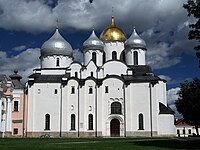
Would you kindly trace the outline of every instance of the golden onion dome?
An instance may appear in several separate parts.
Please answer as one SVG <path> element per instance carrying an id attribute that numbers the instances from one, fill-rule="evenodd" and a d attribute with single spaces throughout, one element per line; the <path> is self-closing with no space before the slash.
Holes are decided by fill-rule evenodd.
<path id="1" fill-rule="evenodd" d="M 123 31 L 121 30 L 123 29 L 118 28 L 116 25 L 114 17 L 112 15 L 112 18 L 111 25 L 105 29 L 103 31 L 100 36 L 100 39 L 104 42 L 116 41 L 120 41 L 124 42 L 126 41 L 126 37 Z"/>

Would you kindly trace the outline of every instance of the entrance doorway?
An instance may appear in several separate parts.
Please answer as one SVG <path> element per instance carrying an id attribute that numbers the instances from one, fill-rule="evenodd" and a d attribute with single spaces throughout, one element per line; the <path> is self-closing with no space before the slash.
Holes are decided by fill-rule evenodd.
<path id="1" fill-rule="evenodd" d="M 118 119 L 112 119 L 110 123 L 110 133 L 111 137 L 116 137 L 120 136 L 120 123 Z"/>

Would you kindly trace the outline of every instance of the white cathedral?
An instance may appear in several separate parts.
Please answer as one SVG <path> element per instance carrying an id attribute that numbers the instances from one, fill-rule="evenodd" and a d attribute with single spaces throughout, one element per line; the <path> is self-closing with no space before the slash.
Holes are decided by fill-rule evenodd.
<path id="1" fill-rule="evenodd" d="M 53 137 L 111 137 L 116 136 L 120 137 L 153 136 L 175 136 L 174 113 L 167 105 L 166 92 L 166 81 L 160 78 L 153 73 L 151 67 L 146 65 L 145 56 L 147 50 L 145 41 L 139 37 L 135 29 L 130 37 L 126 39 L 124 32 L 120 28 L 116 26 L 114 17 L 112 17 L 111 25 L 104 29 L 99 39 L 93 30 L 89 38 L 83 44 L 83 50 L 84 60 L 83 64 L 73 61 L 73 51 L 71 45 L 60 35 L 58 27 L 52 37 L 42 44 L 40 60 L 41 62 L 41 67 L 34 70 L 33 74 L 29 76 L 28 85 L 28 109 L 27 132 L 27 137 L 38 137 L 47 134 Z"/>

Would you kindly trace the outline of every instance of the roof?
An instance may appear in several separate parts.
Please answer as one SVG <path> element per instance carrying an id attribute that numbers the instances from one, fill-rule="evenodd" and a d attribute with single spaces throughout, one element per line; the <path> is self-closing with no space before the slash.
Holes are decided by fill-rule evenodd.
<path id="1" fill-rule="evenodd" d="M 173 114 L 174 116 L 174 112 L 170 107 L 166 106 L 160 102 L 159 103 L 159 110 L 160 110 L 159 114 Z"/>
<path id="2" fill-rule="evenodd" d="M 12 80 L 13 86 L 14 84 L 14 89 L 23 89 L 24 87 L 24 85 L 18 80 Z"/>
<path id="3" fill-rule="evenodd" d="M 133 32 L 129 38 L 130 39 L 127 39 L 125 43 L 125 47 L 134 48 L 139 48 L 147 50 L 146 49 L 146 44 L 144 40 L 138 35 L 135 29 L 135 27 L 133 31 Z"/>
<path id="4" fill-rule="evenodd" d="M 102 81 L 108 78 L 117 78 L 121 80 L 126 84 L 135 83 L 147 82 L 156 83 L 161 80 L 163 80 L 154 75 L 150 66 L 146 65 L 138 66 L 128 66 L 130 71 L 131 69 L 133 72 L 133 74 L 129 75 L 107 75 L 106 77 L 99 79 L 94 78 L 95 82 L 102 83 Z M 29 78 L 34 78 L 34 81 L 31 82 L 40 83 L 60 83 L 62 82 L 62 78 L 67 78 L 67 80 L 65 82 L 73 78 L 71 77 L 70 73 L 69 73 L 62 75 L 41 75 L 40 73 L 37 73 L 30 75 Z M 87 80 L 91 78 L 89 77 L 86 78 L 86 79 L 78 79 L 77 77 L 77 81 L 80 83 L 80 80 L 82 81 L 81 82 L 85 82 Z M 82 70 L 84 67 L 86 66 L 82 66 Z"/>
<path id="5" fill-rule="evenodd" d="M 45 42 L 44 43 L 41 48 L 41 56 L 43 57 L 55 55 L 59 55 L 70 56 L 70 58 L 73 54 L 71 45 L 61 36 L 58 30 L 58 28 L 56 28 L 56 30 L 52 37 Z"/>
<path id="6" fill-rule="evenodd" d="M 34 78 L 34 82 L 37 83 L 61 83 L 62 79 L 63 76 L 64 78 L 64 75 L 43 75 L 37 74 L 33 74 L 28 77 L 30 78 Z"/>
<path id="7" fill-rule="evenodd" d="M 2 74 L 0 74 L 0 81 L 6 82 L 7 80 L 8 82 L 8 79 L 6 75 Z"/>
<path id="8" fill-rule="evenodd" d="M 153 73 L 153 72 L 150 66 L 146 65 L 129 65 L 128 67 L 133 70 L 134 77 L 135 76 L 139 76 L 144 75 L 149 73 Z"/>
<path id="9" fill-rule="evenodd" d="M 184 118 L 180 118 L 182 119 L 178 119 L 175 123 L 176 126 L 192 126 L 186 123 Z"/>
<path id="10" fill-rule="evenodd" d="M 23 89 L 24 87 L 24 85 L 20 82 L 20 78 L 21 80 L 22 78 L 18 73 L 17 75 L 18 71 L 15 70 L 14 72 L 15 73 L 9 76 L 11 79 L 14 86 L 14 89 Z"/>

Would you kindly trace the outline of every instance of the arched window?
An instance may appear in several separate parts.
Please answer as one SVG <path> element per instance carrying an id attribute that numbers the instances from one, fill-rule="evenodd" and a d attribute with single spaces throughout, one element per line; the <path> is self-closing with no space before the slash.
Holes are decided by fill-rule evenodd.
<path id="1" fill-rule="evenodd" d="M 177 130 L 177 134 L 179 135 L 180 134 L 180 130 L 178 128 Z"/>
<path id="2" fill-rule="evenodd" d="M 118 52 L 114 51 L 112 53 L 112 60 L 117 60 L 117 53 Z"/>
<path id="3" fill-rule="evenodd" d="M 138 65 L 138 52 L 136 51 L 135 50 L 133 56 L 134 54 L 134 65 Z"/>
<path id="4" fill-rule="evenodd" d="M 113 102 L 111 105 L 111 114 L 122 114 L 121 103 L 117 102 Z"/>
<path id="5" fill-rule="evenodd" d="M 103 56 L 103 65 L 106 61 L 106 56 L 104 51 Z"/>
<path id="6" fill-rule="evenodd" d="M 90 114 L 88 116 L 88 128 L 89 130 L 93 130 L 93 116 L 94 115 Z"/>
<path id="7" fill-rule="evenodd" d="M 73 85 L 71 88 L 71 94 L 75 94 L 75 87 Z"/>
<path id="8" fill-rule="evenodd" d="M 60 59 L 58 57 L 56 60 L 56 66 L 59 67 L 60 65 Z"/>
<path id="9" fill-rule="evenodd" d="M 122 51 L 120 58 L 121 61 L 125 62 L 125 51 Z"/>
<path id="10" fill-rule="evenodd" d="M 75 130 L 75 114 L 72 114 L 71 117 L 71 130 Z"/>
<path id="11" fill-rule="evenodd" d="M 139 125 L 139 130 L 144 130 L 144 125 L 143 114 L 140 113 L 138 117 Z"/>
<path id="12" fill-rule="evenodd" d="M 89 90 L 89 92 L 87 93 L 92 94 L 93 93 L 93 89 L 90 85 Z"/>
<path id="13" fill-rule="evenodd" d="M 185 129 L 183 129 L 183 134 L 186 134 Z"/>
<path id="14" fill-rule="evenodd" d="M 93 72 L 91 72 L 91 77 L 93 77 Z"/>
<path id="15" fill-rule="evenodd" d="M 50 130 L 50 116 L 51 115 L 47 114 L 45 116 L 45 130 Z"/>
<path id="16" fill-rule="evenodd" d="M 96 53 L 94 51 L 92 54 L 92 59 L 95 64 L 96 64 Z"/>
<path id="17" fill-rule="evenodd" d="M 78 72 L 75 72 L 75 77 L 78 77 Z"/>
<path id="18" fill-rule="evenodd" d="M 191 129 L 189 129 L 188 132 L 188 134 L 191 134 Z"/>

